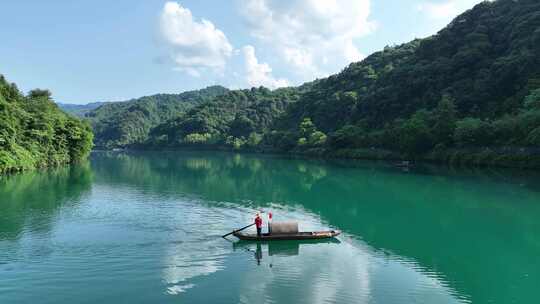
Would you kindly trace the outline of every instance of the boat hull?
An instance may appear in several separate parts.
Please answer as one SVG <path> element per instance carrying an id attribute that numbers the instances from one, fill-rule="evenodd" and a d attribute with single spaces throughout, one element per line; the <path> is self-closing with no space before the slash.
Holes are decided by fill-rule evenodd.
<path id="1" fill-rule="evenodd" d="M 300 232 L 292 234 L 262 234 L 260 237 L 255 234 L 245 234 L 240 232 L 236 232 L 232 234 L 241 240 L 252 241 L 268 241 L 291 240 L 313 240 L 326 239 L 333 238 L 339 235 L 341 232 L 337 230 L 333 230 L 331 231 L 307 232 Z"/>

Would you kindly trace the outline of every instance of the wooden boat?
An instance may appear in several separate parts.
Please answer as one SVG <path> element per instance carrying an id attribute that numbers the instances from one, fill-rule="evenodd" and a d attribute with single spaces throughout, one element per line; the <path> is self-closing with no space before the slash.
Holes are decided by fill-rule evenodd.
<path id="1" fill-rule="evenodd" d="M 331 231 L 307 232 L 288 233 L 284 233 L 262 234 L 260 237 L 255 234 L 245 234 L 241 232 L 235 232 L 232 234 L 241 240 L 252 241 L 264 241 L 287 240 L 314 240 L 334 238 L 342 232 L 338 230 L 333 230 Z"/>

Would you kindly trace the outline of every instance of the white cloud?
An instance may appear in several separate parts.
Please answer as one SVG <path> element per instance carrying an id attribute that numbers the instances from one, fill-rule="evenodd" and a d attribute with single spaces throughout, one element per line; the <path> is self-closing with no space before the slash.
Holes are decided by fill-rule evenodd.
<path id="1" fill-rule="evenodd" d="M 253 87 L 264 86 L 273 89 L 290 85 L 286 79 L 277 79 L 272 76 L 272 68 L 266 63 L 259 63 L 259 62 L 255 54 L 255 49 L 252 45 L 247 45 L 242 48 L 243 53 L 245 62 L 246 74 L 246 79 L 249 86 Z"/>
<path id="2" fill-rule="evenodd" d="M 245 0 L 240 3 L 241 11 L 251 27 L 251 34 L 270 47 L 274 48 L 287 63 L 295 67 L 297 71 L 309 78 L 337 71 L 351 61 L 356 61 L 364 58 L 355 45 L 354 40 L 370 33 L 374 30 L 374 23 L 368 20 L 370 12 L 370 0 L 271 0 Z"/>
<path id="3" fill-rule="evenodd" d="M 450 22 L 450 21 L 461 13 L 471 8 L 475 5 L 484 1 L 480 0 L 454 0 L 432 1 L 434 0 L 422 3 L 417 6 L 418 11 L 426 14 L 429 18 L 446 22 Z"/>
<path id="4" fill-rule="evenodd" d="M 434 19 L 442 19 L 446 20 L 455 17 L 458 13 L 458 9 L 456 5 L 457 4 L 452 1 L 441 3 L 429 3 L 429 2 L 418 5 L 418 10 L 426 14 L 429 18 Z"/>
<path id="5" fill-rule="evenodd" d="M 225 34 L 214 26 L 212 22 L 204 19 L 198 21 L 194 19 L 190 10 L 183 7 L 177 2 L 167 2 L 164 7 L 160 19 L 160 32 L 164 42 L 170 52 L 169 59 L 173 61 L 178 70 L 184 71 L 193 76 L 198 76 L 203 70 L 211 70 L 215 72 L 223 72 L 228 59 L 231 55 L 233 51 L 233 47 L 229 42 Z"/>

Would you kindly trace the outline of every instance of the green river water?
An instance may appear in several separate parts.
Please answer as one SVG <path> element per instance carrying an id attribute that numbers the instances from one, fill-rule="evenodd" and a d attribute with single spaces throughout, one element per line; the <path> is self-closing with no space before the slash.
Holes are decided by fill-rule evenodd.
<path id="1" fill-rule="evenodd" d="M 405 173 L 387 163 L 293 159 L 275 156 L 201 152 L 181 152 L 115 153 L 95 152 L 87 164 L 17 175 L 0 177 L 0 303 L 303 303 L 539 303 L 540 292 L 540 175 L 533 171 L 452 169 L 422 166 Z M 272 210 L 275 221 L 298 220 L 301 230 L 340 229 L 344 233 L 334 241 L 305 243 L 292 241 L 257 244 L 222 239 L 220 235 L 250 223 L 257 209 Z"/>

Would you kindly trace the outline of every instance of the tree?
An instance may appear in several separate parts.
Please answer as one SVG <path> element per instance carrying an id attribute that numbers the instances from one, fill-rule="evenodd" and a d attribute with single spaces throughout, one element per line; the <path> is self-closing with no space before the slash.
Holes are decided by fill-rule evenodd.
<path id="1" fill-rule="evenodd" d="M 236 137 L 247 136 L 253 132 L 255 128 L 255 125 L 253 121 L 244 115 L 237 115 L 234 121 L 231 123 L 230 128 L 229 134 L 230 134 Z"/>
<path id="2" fill-rule="evenodd" d="M 457 121 L 454 135 L 454 139 L 458 145 L 463 146 L 481 146 L 487 144 L 491 141 L 492 135 L 492 130 L 489 123 L 480 119 L 468 117 L 464 119 Z"/>
<path id="3" fill-rule="evenodd" d="M 243 138 L 237 138 L 232 136 L 228 136 L 226 140 L 226 144 L 236 150 L 240 150 L 246 143 L 245 139 Z"/>
<path id="4" fill-rule="evenodd" d="M 247 144 L 248 146 L 253 148 L 258 146 L 262 140 L 262 136 L 260 134 L 253 132 L 249 135 L 247 142 Z"/>
<path id="5" fill-rule="evenodd" d="M 203 134 L 197 133 L 193 133 L 186 135 L 184 139 L 184 142 L 188 144 L 205 144 L 209 142 L 212 136 L 208 133 L 201 133 Z"/>
<path id="6" fill-rule="evenodd" d="M 347 125 L 330 135 L 330 145 L 334 148 L 360 147 L 363 143 L 364 134 L 366 133 L 364 129 L 358 126 L 354 125 Z"/>
<path id="7" fill-rule="evenodd" d="M 456 127 L 457 115 L 457 111 L 452 97 L 448 95 L 443 95 L 443 96 L 434 112 L 434 117 L 436 121 L 432 131 L 434 138 L 435 142 L 450 145 L 453 140 L 453 135 Z"/>
<path id="8" fill-rule="evenodd" d="M 302 122 L 300 123 L 299 127 L 299 131 L 300 137 L 297 141 L 297 145 L 303 147 L 309 146 L 310 147 L 321 146 L 326 143 L 327 137 L 323 132 L 317 130 L 316 126 L 313 123 L 310 118 L 304 118 Z"/>
<path id="9" fill-rule="evenodd" d="M 309 137 L 308 142 L 309 145 L 314 147 L 318 146 L 322 146 L 326 143 L 327 139 L 327 137 L 323 132 L 319 131 L 314 131 L 316 132 L 311 133 Z"/>
<path id="10" fill-rule="evenodd" d="M 52 94 L 49 90 L 35 89 L 33 90 L 31 90 L 28 94 L 28 98 L 32 100 L 35 99 L 42 98 L 46 100 L 50 100 L 52 95 Z"/>
<path id="11" fill-rule="evenodd" d="M 303 137 L 308 137 L 317 130 L 315 126 L 310 118 L 304 118 L 300 124 L 299 126 L 300 134 Z"/>
<path id="12" fill-rule="evenodd" d="M 413 156 L 424 153 L 433 148 L 433 141 L 428 122 L 429 113 L 423 110 L 416 113 L 409 119 L 404 122 L 399 131 L 400 139 L 399 138 L 401 149 L 410 156 Z"/>

